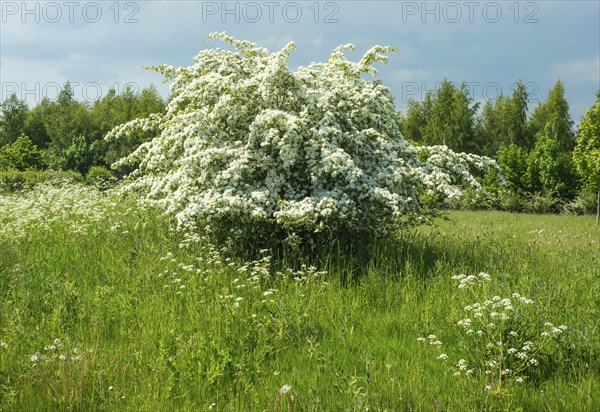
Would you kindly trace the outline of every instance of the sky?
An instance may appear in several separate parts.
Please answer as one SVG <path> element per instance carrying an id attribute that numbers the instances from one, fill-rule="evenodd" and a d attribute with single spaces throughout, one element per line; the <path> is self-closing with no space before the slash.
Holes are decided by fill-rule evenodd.
<path id="1" fill-rule="evenodd" d="M 466 82 L 475 102 L 494 99 L 501 93 L 509 96 L 516 81 L 523 80 L 530 95 L 530 111 L 545 99 L 558 78 L 564 82 L 573 120 L 578 123 L 586 109 L 594 104 L 596 92 L 600 86 L 600 1 L 584 1 L 314 1 L 165 1 L 16 1 L 0 0 L 0 102 L 14 93 L 32 106 L 45 97 L 54 99 L 67 80 L 73 86 L 77 100 L 92 102 L 107 93 L 111 87 L 120 92 L 128 86 L 138 90 L 154 84 L 165 98 L 170 90 L 159 75 L 144 68 L 164 64 L 180 67 L 193 64 L 192 57 L 202 49 L 226 46 L 217 41 L 205 41 L 209 33 L 225 31 L 236 38 L 250 40 L 272 51 L 278 50 L 292 40 L 297 46 L 290 63 L 292 68 L 326 60 L 337 45 L 353 43 L 357 50 L 346 54 L 350 60 L 359 60 L 364 52 L 376 44 L 399 47 L 384 66 L 377 65 L 382 83 L 390 88 L 400 111 L 406 109 L 409 97 L 420 101 L 428 90 L 434 90 L 444 78 L 456 83 Z"/>

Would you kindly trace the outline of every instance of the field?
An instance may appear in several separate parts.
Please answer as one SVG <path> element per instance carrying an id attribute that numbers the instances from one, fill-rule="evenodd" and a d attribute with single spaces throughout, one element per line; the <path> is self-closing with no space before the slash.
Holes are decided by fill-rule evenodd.
<path id="1" fill-rule="evenodd" d="M 43 186 L 32 192 L 0 197 L 0 411 L 86 410 L 135 411 L 173 410 L 420 411 L 510 410 L 593 411 L 600 405 L 600 231 L 592 216 L 522 215 L 494 212 L 454 212 L 430 225 L 399 232 L 397 239 L 383 239 L 356 253 L 335 246 L 313 257 L 293 256 L 274 259 L 266 255 L 248 263 L 229 258 L 200 240 L 192 240 L 171 229 L 169 220 L 157 211 L 85 187 L 67 186 L 60 189 Z M 458 323 L 464 317 L 465 305 L 495 296 L 512 298 L 515 307 L 499 332 L 481 331 L 488 343 L 472 339 Z M 508 336 L 535 343 L 528 365 L 513 364 L 522 376 L 490 377 L 477 363 L 494 352 Z M 458 274 L 479 276 L 480 271 L 489 274 L 490 282 L 461 289 Z M 472 374 L 456 365 L 465 358 Z M 534 301 L 520 305 L 517 293 Z"/>

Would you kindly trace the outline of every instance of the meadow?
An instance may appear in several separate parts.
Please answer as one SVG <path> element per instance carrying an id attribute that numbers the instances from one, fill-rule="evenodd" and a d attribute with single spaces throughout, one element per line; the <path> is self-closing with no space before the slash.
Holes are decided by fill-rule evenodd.
<path id="1" fill-rule="evenodd" d="M 284 411 L 465 411 L 469 410 L 594 411 L 600 404 L 600 230 L 591 216 L 532 215 L 497 212 L 448 212 L 447 217 L 353 249 L 334 244 L 311 255 L 270 256 L 266 250 L 249 263 L 172 229 L 172 222 L 160 212 L 111 193 L 77 185 L 39 186 L 33 190 L 0 197 L 0 411 L 92 410 L 129 411 L 271 410 Z M 505 343 L 472 341 L 464 327 L 465 305 L 488 297 L 512 298 L 510 314 L 498 336 L 535 342 L 526 366 L 514 362 L 522 377 L 489 377 L 477 364 L 479 356 L 494 355 L 486 347 Z M 492 339 L 494 333 L 483 330 L 481 336 Z M 470 373 L 459 364 L 468 362 Z"/>

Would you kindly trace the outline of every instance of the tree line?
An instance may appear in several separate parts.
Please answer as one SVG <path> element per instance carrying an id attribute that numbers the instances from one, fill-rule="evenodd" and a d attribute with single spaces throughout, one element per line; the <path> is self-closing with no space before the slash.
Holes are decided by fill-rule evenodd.
<path id="1" fill-rule="evenodd" d="M 571 117 L 563 83 L 559 80 L 550 91 L 546 100 L 535 107 L 528 116 L 530 102 L 525 84 L 520 81 L 515 84 L 512 95 L 499 97 L 481 104 L 473 100 L 465 82 L 458 86 L 445 78 L 435 91 L 429 91 L 421 101 L 409 99 L 406 110 L 398 112 L 399 126 L 404 136 L 415 145 L 447 145 L 451 150 L 488 156 L 498 160 L 507 184 L 502 189 L 494 179 L 488 179 L 487 190 L 506 201 L 505 208 L 519 210 L 523 199 L 537 199 L 551 209 L 579 198 L 595 203 L 600 177 L 600 88 L 594 106 L 590 108 L 576 129 Z M 32 108 L 13 94 L 0 104 L 0 170 L 72 170 L 84 175 L 101 167 L 118 178 L 131 171 L 123 168 L 109 172 L 110 165 L 153 136 L 145 132 L 138 132 L 117 141 L 106 142 L 103 138 L 114 126 L 163 111 L 166 103 L 153 85 L 136 93 L 131 87 L 118 94 L 113 88 L 103 97 L 91 103 L 76 101 L 72 86 L 67 82 L 55 100 L 44 98 Z M 481 205 L 482 197 L 468 200 L 472 203 Z"/>
<path id="2" fill-rule="evenodd" d="M 549 92 L 547 99 L 532 110 L 529 116 L 529 98 L 525 84 L 520 81 L 516 83 L 511 96 L 500 95 L 496 100 L 488 100 L 481 104 L 473 101 L 466 84 L 457 85 L 445 79 L 435 91 L 429 91 L 422 101 L 409 100 L 407 109 L 400 113 L 400 128 L 407 139 L 418 145 L 446 145 L 453 150 L 488 156 L 498 161 L 506 181 L 506 188 L 502 189 L 490 181 L 486 187 L 497 195 L 496 202 L 505 199 L 507 209 L 520 209 L 525 199 L 534 199 L 545 204 L 539 208 L 552 210 L 576 199 L 588 202 L 583 207 L 589 210 L 595 200 L 596 191 L 600 182 L 599 172 L 600 128 L 600 88 L 597 92 L 597 103 L 588 110 L 577 130 L 571 117 L 563 83 L 559 80 Z"/>
<path id="3" fill-rule="evenodd" d="M 0 118 L 0 169 L 15 169 L 19 170 L 36 169 L 73 170 L 86 175 L 93 166 L 108 168 L 116 160 L 128 154 L 144 141 L 153 137 L 143 133 L 129 136 L 118 142 L 107 142 L 102 138 L 116 126 L 139 117 L 144 117 L 152 113 L 161 112 L 165 106 L 165 102 L 153 85 L 136 93 L 132 88 L 128 88 L 118 95 L 113 88 L 102 98 L 90 104 L 76 100 L 72 86 L 67 82 L 54 101 L 45 97 L 31 109 L 14 94 L 1 103 Z M 118 169 L 115 173 L 120 177 L 128 171 Z"/>

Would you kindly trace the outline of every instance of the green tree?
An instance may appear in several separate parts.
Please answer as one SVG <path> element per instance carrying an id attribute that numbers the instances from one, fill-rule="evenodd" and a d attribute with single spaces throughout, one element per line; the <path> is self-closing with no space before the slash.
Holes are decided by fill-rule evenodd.
<path id="1" fill-rule="evenodd" d="M 92 146 L 88 144 L 84 136 L 76 136 L 72 141 L 70 146 L 66 150 L 64 154 L 64 169 L 77 171 L 83 175 L 86 175 L 89 169 L 94 165 L 96 157 Z"/>
<path id="2" fill-rule="evenodd" d="M 531 142 L 528 137 L 527 124 L 527 115 L 528 95 L 524 84 L 519 80 L 515 86 L 512 96 L 508 97 L 501 94 L 495 101 L 487 100 L 477 118 L 476 123 L 476 138 L 483 154 L 490 156 L 495 156 L 499 149 L 514 144 L 527 150 L 531 148 Z"/>
<path id="3" fill-rule="evenodd" d="M 573 198 L 577 190 L 578 183 L 577 174 L 571 153 L 563 151 L 559 141 L 555 138 L 554 129 L 549 121 L 544 133 L 538 133 L 534 149 L 529 158 L 528 173 L 533 191 L 541 191 L 555 198 L 565 199 L 569 199 Z"/>
<path id="4" fill-rule="evenodd" d="M 154 113 L 158 113 L 162 111 L 165 107 L 165 103 L 155 86 L 151 85 L 141 91 L 138 97 L 135 107 L 134 114 L 135 118 L 144 117 L 150 114 Z"/>
<path id="5" fill-rule="evenodd" d="M 433 102 L 432 92 L 428 91 L 425 96 L 424 100 L 420 102 L 414 99 L 410 98 L 407 103 L 408 107 L 406 115 L 402 117 L 401 124 L 401 130 L 405 138 L 416 143 L 422 143 L 425 139 L 424 137 L 425 129 L 431 117 Z"/>
<path id="6" fill-rule="evenodd" d="M 518 81 L 511 97 L 500 96 L 496 103 L 495 107 L 497 120 L 497 135 L 500 146 L 509 146 L 513 144 L 526 149 L 530 149 L 530 142 L 527 136 L 527 117 L 528 95 L 524 84 L 520 81 Z"/>
<path id="7" fill-rule="evenodd" d="M 64 153 L 71 145 L 74 138 L 78 136 L 84 136 L 89 140 L 93 130 L 93 126 L 90 120 L 88 109 L 85 104 L 77 101 L 74 97 L 74 91 L 70 84 L 66 83 L 64 87 L 60 92 L 56 102 L 52 103 L 49 108 L 49 115 L 46 120 L 45 125 L 47 131 L 50 137 L 50 149 L 56 159 L 60 159 L 64 157 Z"/>
<path id="8" fill-rule="evenodd" d="M 4 102 L 0 103 L 0 146 L 10 144 L 16 141 L 19 136 L 25 132 L 25 122 L 28 115 L 29 109 L 26 103 L 18 98 L 16 94 L 11 94 Z"/>
<path id="9" fill-rule="evenodd" d="M 468 152 L 479 152 L 474 137 L 474 116 L 479 105 L 473 103 L 472 98 L 469 96 L 468 89 L 464 81 L 459 88 L 446 79 L 444 79 L 434 94 L 430 118 L 425 127 L 423 136 L 424 143 L 431 145 L 441 144 L 446 145 L 453 150 Z"/>
<path id="10" fill-rule="evenodd" d="M 579 128 L 579 133 L 577 137 L 577 143 L 573 153 L 573 159 L 586 189 L 596 189 L 598 193 L 597 204 L 597 214 L 596 223 L 599 224 L 600 214 L 600 88 L 597 95 L 598 99 L 596 104 L 586 111 Z"/>
<path id="11" fill-rule="evenodd" d="M 22 171 L 28 169 L 42 169 L 44 164 L 42 151 L 37 148 L 37 146 L 33 144 L 30 138 L 22 134 L 17 140 L 8 145 L 3 146 L 0 150 L 0 168 L 4 169 L 13 168 Z"/>
<path id="12" fill-rule="evenodd" d="M 51 139 L 47 127 L 50 123 L 50 119 L 53 114 L 53 103 L 45 96 L 38 104 L 29 111 L 25 124 L 25 134 L 30 137 L 33 143 L 37 145 L 41 149 L 45 149 L 49 146 Z"/>
<path id="13" fill-rule="evenodd" d="M 506 125 L 510 143 L 529 150 L 531 149 L 533 143 L 529 136 L 527 128 L 527 114 L 529 99 L 525 84 L 520 79 L 515 85 L 511 99 L 508 119 Z"/>
<path id="14" fill-rule="evenodd" d="M 575 142 L 575 135 L 573 129 L 573 122 L 570 116 L 568 103 L 564 95 L 565 93 L 564 85 L 559 79 L 553 88 L 549 93 L 547 100 L 535 109 L 528 123 L 528 133 L 537 140 L 542 135 L 551 136 L 558 144 L 561 152 L 569 152 L 573 150 Z"/>
<path id="15" fill-rule="evenodd" d="M 498 158 L 498 163 L 501 169 L 507 185 L 507 188 L 513 192 L 520 193 L 527 191 L 528 187 L 527 175 L 528 157 L 526 152 L 514 143 L 507 147 L 501 147 L 497 154 Z"/>
<path id="16" fill-rule="evenodd" d="M 498 130 L 496 117 L 495 106 L 491 100 L 486 100 L 477 116 L 476 116 L 474 129 L 475 138 L 481 154 L 488 156 L 495 156 L 498 149 L 497 128 Z"/>

